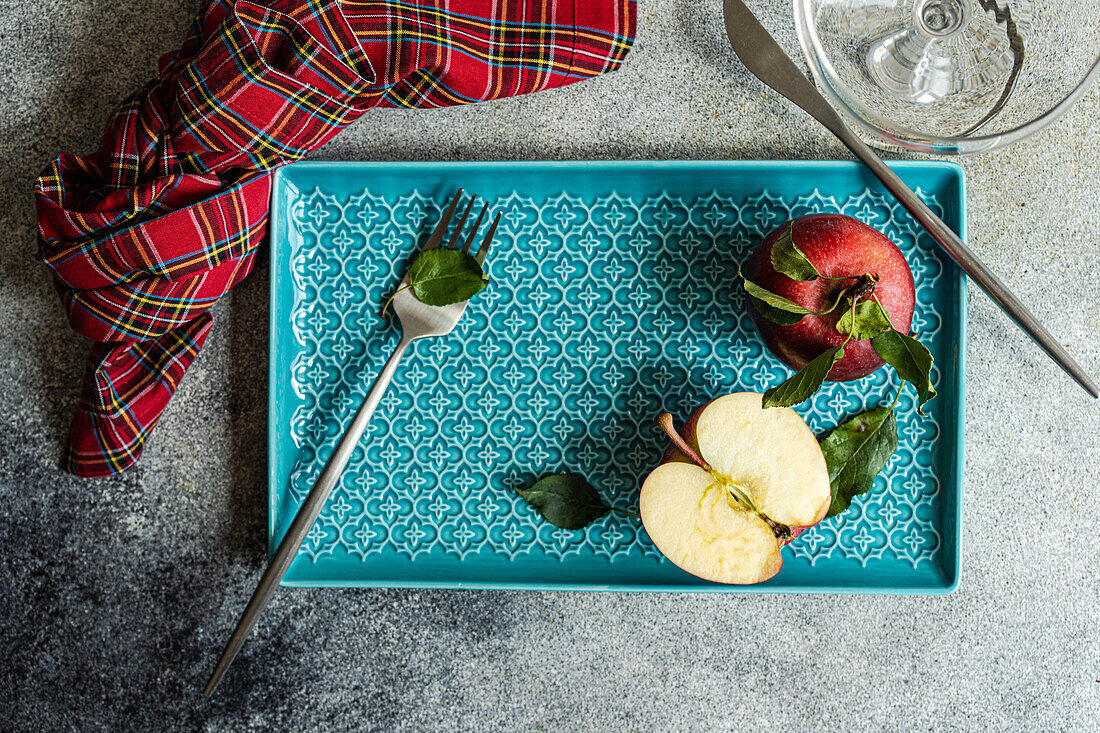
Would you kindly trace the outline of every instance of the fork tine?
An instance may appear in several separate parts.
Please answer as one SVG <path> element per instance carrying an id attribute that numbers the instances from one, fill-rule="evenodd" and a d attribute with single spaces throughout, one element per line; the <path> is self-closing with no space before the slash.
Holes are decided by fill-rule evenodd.
<path id="1" fill-rule="evenodd" d="M 464 243 L 462 248 L 462 252 L 469 253 L 472 244 L 478 231 L 487 209 L 487 201 L 483 206 Z"/>
<path id="2" fill-rule="evenodd" d="M 501 212 L 498 212 L 489 228 L 487 233 L 480 246 L 475 257 L 480 265 L 484 265 L 485 260 L 487 255 L 501 216 Z"/>
<path id="3" fill-rule="evenodd" d="M 442 238 L 450 222 L 457 205 L 463 193 L 463 189 L 459 189 L 454 196 L 446 210 L 421 250 L 426 250 L 438 248 L 442 240 Z"/>
<path id="4" fill-rule="evenodd" d="M 460 234 L 475 202 L 477 196 L 471 196 L 470 200 L 463 213 L 461 218 L 454 228 L 452 235 L 447 245 L 447 248 L 455 248 Z"/>

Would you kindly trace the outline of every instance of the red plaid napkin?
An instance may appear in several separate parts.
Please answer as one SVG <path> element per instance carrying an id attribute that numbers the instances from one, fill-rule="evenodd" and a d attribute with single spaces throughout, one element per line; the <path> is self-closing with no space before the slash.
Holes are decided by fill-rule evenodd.
<path id="1" fill-rule="evenodd" d="M 488 100 L 560 86 L 617 68 L 632 45 L 636 10 L 633 0 L 492 2 L 472 0 L 442 0 L 436 3 L 297 0 L 259 3 L 213 0 L 206 2 L 180 50 L 160 58 L 159 76 L 123 103 L 109 122 L 99 151 L 88 156 L 60 155 L 35 182 L 41 257 L 51 269 L 72 328 L 94 340 L 80 403 L 72 428 L 67 469 L 85 477 L 122 472 L 138 460 L 147 437 L 212 327 L 209 307 L 250 272 L 256 251 L 266 232 L 270 170 L 317 149 L 371 106 L 436 107 Z"/>

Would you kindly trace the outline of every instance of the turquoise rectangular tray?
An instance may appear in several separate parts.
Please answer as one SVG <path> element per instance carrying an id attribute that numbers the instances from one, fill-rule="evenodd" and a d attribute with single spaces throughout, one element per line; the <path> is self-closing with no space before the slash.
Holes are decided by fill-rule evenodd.
<path id="1" fill-rule="evenodd" d="M 453 335 L 421 343 L 407 356 L 347 471 L 285 577 L 286 585 L 650 591 L 948 593 L 956 587 L 960 573 L 966 284 L 959 270 L 863 168 L 847 162 L 641 162 L 299 163 L 278 170 L 274 177 L 271 234 L 269 543 L 276 544 L 399 335 L 396 323 L 378 317 L 379 308 L 458 186 L 477 194 L 504 215 L 489 262 L 492 282 L 471 304 Z M 790 373 L 763 348 L 748 316 L 735 273 L 762 235 L 790 217 L 821 211 L 845 212 L 879 228 L 900 245 L 913 269 L 918 293 L 913 327 L 934 355 L 937 396 L 926 419 L 917 417 L 911 387 L 905 390 L 899 410 L 899 448 L 869 494 L 859 498 L 849 511 L 804 533 L 787 549 L 782 571 L 767 583 L 746 587 L 707 583 L 677 569 L 657 552 L 637 520 L 614 512 L 581 531 L 556 530 L 512 491 L 545 474 L 570 470 L 585 475 L 610 504 L 633 508 L 641 482 L 666 448 L 653 420 L 664 409 L 683 419 L 697 404 L 733 390 L 763 391 Z M 858 411 L 891 400 L 898 383 L 892 370 L 884 369 L 855 383 L 829 384 L 799 410 L 818 435 Z M 892 166 L 965 239 L 964 177 L 958 165 L 907 161 Z"/>

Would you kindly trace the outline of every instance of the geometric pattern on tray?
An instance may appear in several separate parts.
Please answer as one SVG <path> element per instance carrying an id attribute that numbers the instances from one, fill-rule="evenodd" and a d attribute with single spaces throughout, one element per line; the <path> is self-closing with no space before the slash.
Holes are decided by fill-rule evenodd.
<path id="1" fill-rule="evenodd" d="M 840 201 L 811 190 L 801 197 L 755 196 L 734 199 L 713 193 L 688 200 L 662 195 L 634 199 L 611 192 L 584 200 L 567 192 L 537 201 L 515 193 L 488 202 L 503 215 L 488 264 L 492 283 L 473 300 L 453 335 L 420 343 L 390 387 L 348 468 L 299 552 L 315 561 L 338 549 L 367 561 L 385 548 L 413 559 L 435 548 L 460 558 L 486 549 L 511 560 L 537 546 L 554 557 L 647 555 L 664 562 L 637 520 L 614 512 L 582 531 L 562 531 L 544 521 L 511 491 L 553 471 L 574 471 L 586 476 L 608 503 L 633 510 L 641 479 L 655 466 L 667 444 L 652 421 L 664 409 L 681 420 L 710 396 L 738 390 L 762 391 L 790 373 L 766 352 L 747 314 L 735 273 L 759 238 L 786 219 L 813 212 L 842 212 L 880 229 L 900 246 L 914 273 L 917 291 L 913 329 L 943 364 L 933 338 L 942 326 L 931 295 L 944 270 L 933 242 L 892 198 L 868 190 Z M 368 189 L 342 200 L 321 189 L 301 193 L 288 216 L 299 235 L 290 256 L 295 295 L 291 327 L 300 350 L 292 362 L 292 384 L 301 403 L 292 416 L 291 435 L 300 457 L 288 486 L 296 505 L 302 500 L 397 338 L 364 338 L 379 329 L 378 309 L 407 267 L 407 259 L 441 215 L 439 204 L 414 189 L 400 197 L 376 196 Z M 946 411 L 943 397 L 929 404 L 929 418 L 918 417 L 912 388 L 904 389 L 898 409 L 899 448 L 869 494 L 856 498 L 851 509 L 802 534 L 786 551 L 811 562 L 839 554 L 868 566 L 883 558 L 917 565 L 933 559 L 941 544 L 933 505 L 941 489 L 932 454 Z M 899 384 L 891 368 L 852 384 L 827 384 L 799 411 L 818 434 L 848 415 L 891 400 Z M 942 215 L 938 201 L 918 190 L 925 202 Z"/>

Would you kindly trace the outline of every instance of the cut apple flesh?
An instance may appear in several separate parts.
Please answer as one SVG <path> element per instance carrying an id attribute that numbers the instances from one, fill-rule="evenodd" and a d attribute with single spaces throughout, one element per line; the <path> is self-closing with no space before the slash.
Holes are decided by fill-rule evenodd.
<path id="1" fill-rule="evenodd" d="M 693 443 L 701 457 L 718 473 L 729 477 L 747 493 L 760 511 L 776 522 L 790 526 L 811 526 L 821 520 L 827 511 L 831 496 L 827 467 L 817 439 L 799 415 L 791 408 L 761 408 L 761 395 L 755 393 L 734 393 L 714 400 L 701 410 L 695 421 Z"/>
<path id="2" fill-rule="evenodd" d="M 686 463 L 666 463 L 654 470 L 646 480 L 640 499 L 640 510 L 646 530 L 658 548 L 670 561 L 691 574 L 716 582 L 746 584 L 758 582 L 775 574 L 782 564 L 778 541 L 770 526 L 757 514 L 729 500 L 728 491 L 705 469 Z"/>
<path id="3" fill-rule="evenodd" d="M 647 478 L 641 490 L 640 507 L 643 524 L 654 543 L 669 560 L 691 574 L 717 582 L 746 584 L 763 581 L 775 574 L 781 566 L 780 541 L 769 521 L 794 528 L 814 525 L 824 517 L 830 502 L 828 471 L 817 440 L 798 414 L 788 408 L 762 408 L 759 393 L 738 393 L 718 398 L 701 409 L 683 428 L 683 437 L 706 465 L 696 465 L 687 456 L 659 466 Z"/>

